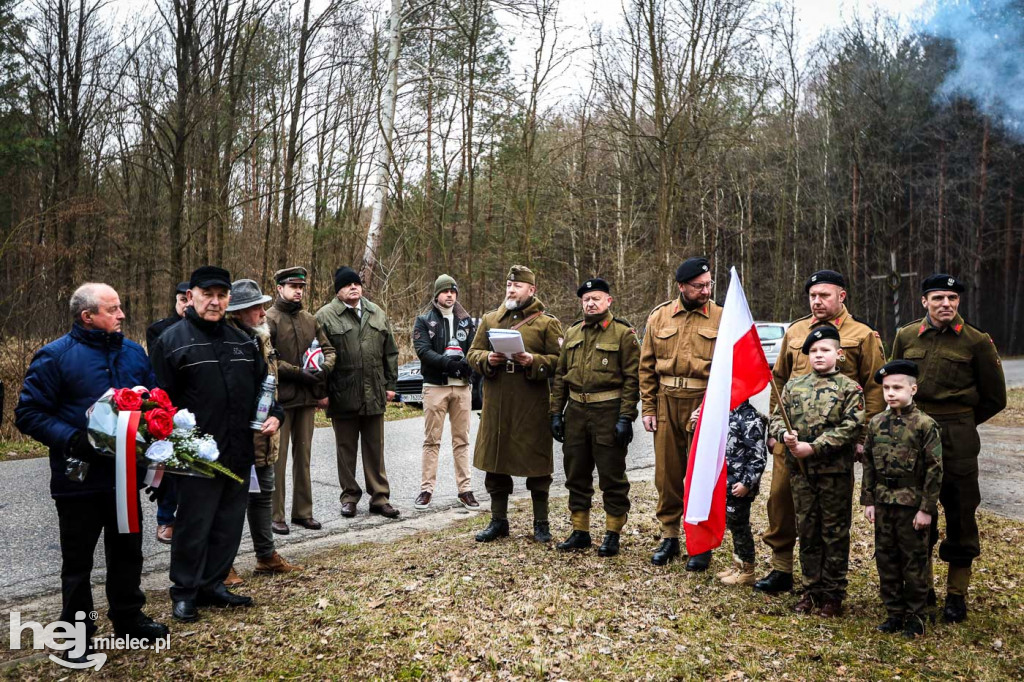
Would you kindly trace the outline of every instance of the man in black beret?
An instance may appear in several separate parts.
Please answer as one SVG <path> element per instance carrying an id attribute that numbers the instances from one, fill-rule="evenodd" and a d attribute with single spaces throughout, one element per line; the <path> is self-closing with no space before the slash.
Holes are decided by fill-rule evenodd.
<path id="1" fill-rule="evenodd" d="M 695 256 L 683 262 L 675 272 L 679 296 L 656 307 L 649 315 L 642 344 L 639 374 L 644 429 L 654 434 L 655 462 L 655 482 L 659 498 L 656 513 L 661 529 L 662 541 L 652 556 L 652 564 L 664 565 L 679 555 L 684 486 L 688 454 L 697 412 L 705 392 L 722 310 L 712 299 L 714 283 L 708 259 Z M 706 570 L 710 561 L 711 552 L 688 558 L 686 569 L 694 571 Z"/>
<path id="2" fill-rule="evenodd" d="M 819 328 L 828 329 L 839 336 L 840 352 L 837 370 L 864 388 L 867 419 L 880 412 L 886 407 L 880 386 L 872 382 L 873 375 L 885 362 L 881 339 L 876 331 L 850 314 L 845 304 L 847 299 L 846 280 L 840 272 L 825 269 L 813 272 L 804 283 L 810 306 L 810 314 L 791 323 L 782 341 L 780 353 L 773 368 L 773 378 L 780 391 L 789 380 L 812 372 L 810 362 L 802 348 L 810 332 Z M 770 436 L 768 442 L 774 457 L 770 492 L 767 503 L 769 527 L 762 539 L 773 550 L 772 571 L 753 586 L 755 590 L 771 594 L 792 590 L 793 559 L 797 536 L 796 520 L 790 479 L 785 464 L 785 446 Z"/>
<path id="3" fill-rule="evenodd" d="M 977 427 L 1006 407 L 1006 386 L 999 356 L 990 335 L 965 322 L 958 312 L 961 295 L 967 289 L 957 277 L 939 272 L 923 280 L 921 303 L 927 315 L 899 329 L 894 340 L 892 358 L 913 360 L 919 367 L 917 405 L 937 422 L 941 433 L 943 472 L 940 496 L 946 523 L 946 535 L 939 548 L 939 558 L 949 563 L 946 599 L 943 612 L 944 620 L 953 624 L 967 618 L 966 597 L 970 581 L 973 560 L 981 554 L 976 514 L 980 501 L 977 458 L 981 448 Z M 938 542 L 937 522 L 930 529 L 931 547 Z"/>

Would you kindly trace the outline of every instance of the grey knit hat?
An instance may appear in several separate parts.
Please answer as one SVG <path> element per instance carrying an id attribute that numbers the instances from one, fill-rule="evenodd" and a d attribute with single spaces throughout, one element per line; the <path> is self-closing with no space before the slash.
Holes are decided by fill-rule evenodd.
<path id="1" fill-rule="evenodd" d="M 454 290 L 458 294 L 458 285 L 454 278 L 447 274 L 441 274 L 435 281 L 433 291 L 433 296 L 435 299 L 442 292 L 448 290 Z"/>

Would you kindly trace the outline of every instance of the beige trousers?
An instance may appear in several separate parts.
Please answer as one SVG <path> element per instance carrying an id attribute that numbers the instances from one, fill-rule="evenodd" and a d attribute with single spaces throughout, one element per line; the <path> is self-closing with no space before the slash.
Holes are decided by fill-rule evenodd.
<path id="1" fill-rule="evenodd" d="M 273 522 L 285 522 L 287 464 L 290 452 L 292 463 L 292 519 L 308 519 L 313 517 L 313 504 L 310 469 L 311 444 L 314 428 L 315 407 L 299 407 L 285 410 L 285 418 L 280 428 L 279 456 L 274 466 L 276 482 L 272 500 Z"/>
<path id="2" fill-rule="evenodd" d="M 443 432 L 445 415 L 448 415 L 451 426 L 454 462 L 457 487 L 460 494 L 471 490 L 471 478 L 469 440 L 472 386 L 423 386 L 423 402 L 425 421 L 425 432 L 422 455 L 422 474 L 421 491 L 433 493 L 436 481 L 440 443 Z"/>

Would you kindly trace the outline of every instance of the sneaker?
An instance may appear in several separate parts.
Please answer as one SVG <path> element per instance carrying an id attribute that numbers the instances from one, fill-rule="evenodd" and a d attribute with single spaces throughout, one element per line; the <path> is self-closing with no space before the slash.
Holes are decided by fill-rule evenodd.
<path id="1" fill-rule="evenodd" d="M 429 507 L 432 497 L 432 493 L 428 491 L 421 491 L 414 503 L 414 508 L 417 510 L 425 510 Z"/>
<path id="2" fill-rule="evenodd" d="M 458 498 L 463 507 L 471 511 L 480 511 L 481 507 L 471 490 L 458 495 Z"/>

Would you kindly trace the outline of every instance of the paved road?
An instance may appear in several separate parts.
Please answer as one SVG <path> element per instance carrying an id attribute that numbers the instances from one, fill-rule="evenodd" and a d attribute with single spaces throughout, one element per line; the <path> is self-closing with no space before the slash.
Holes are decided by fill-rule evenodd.
<path id="1" fill-rule="evenodd" d="M 0 463 L 0 518 L 5 522 L 0 525 L 0 605 L 59 590 L 60 558 L 55 509 L 48 493 L 49 470 L 45 458 Z M 275 536 L 281 545 L 373 526 L 387 521 L 368 516 L 365 496 L 356 519 L 339 517 L 339 495 L 332 430 L 325 428 L 315 432 L 312 459 L 315 514 L 325 527 L 317 533 L 294 528 L 290 536 Z M 994 509 L 1018 517 L 1024 517 L 1024 459 L 1019 456 L 1021 449 L 1009 433 L 992 426 L 993 433 L 984 433 L 985 449 L 982 460 L 983 500 L 999 500 Z M 389 422 L 386 427 L 387 466 L 392 490 L 392 501 L 406 516 L 429 512 L 416 512 L 411 506 L 419 490 L 423 418 Z M 446 426 L 435 493 L 434 509 L 457 507 L 449 434 Z M 147 572 L 166 572 L 170 548 L 154 541 L 155 505 L 144 500 L 144 548 Z M 637 437 L 630 449 L 628 464 L 630 470 L 653 466 L 653 443 L 638 421 L 633 427 Z M 1024 387 L 1024 359 L 1005 362 L 1007 384 Z M 1007 474 L 1005 469 L 1012 461 L 1018 483 L 1011 492 L 1000 486 L 997 490 L 985 491 Z M 474 489 L 486 508 L 482 472 L 474 470 Z M 560 448 L 555 444 L 555 483 L 563 481 Z M 102 544 L 97 548 L 96 567 L 103 567 Z M 247 529 L 241 551 L 252 552 Z M 754 402 L 762 410 L 767 404 L 766 395 Z M 480 419 L 475 413 L 472 420 L 473 435 Z"/>

